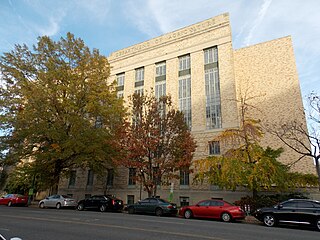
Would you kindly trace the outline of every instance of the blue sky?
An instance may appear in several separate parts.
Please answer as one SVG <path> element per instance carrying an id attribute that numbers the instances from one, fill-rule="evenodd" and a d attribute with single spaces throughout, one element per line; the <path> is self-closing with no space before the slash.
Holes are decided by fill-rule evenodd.
<path id="1" fill-rule="evenodd" d="M 12 50 L 15 44 L 26 44 L 30 47 L 36 43 L 38 36 L 47 35 L 56 40 L 70 32 L 83 39 L 88 47 L 99 49 L 101 54 L 108 56 L 112 52 L 198 22 L 228 12 L 230 16 L 233 39 L 233 45 L 235 49 L 285 36 L 292 35 L 298 71 L 303 97 L 315 90 L 320 95 L 320 0 L 314 0 L 189 0 L 0 0 L 0 54 Z"/>

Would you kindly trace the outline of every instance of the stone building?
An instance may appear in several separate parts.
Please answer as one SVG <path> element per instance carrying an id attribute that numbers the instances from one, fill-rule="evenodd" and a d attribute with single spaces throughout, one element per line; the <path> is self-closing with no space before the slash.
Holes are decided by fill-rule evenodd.
<path id="1" fill-rule="evenodd" d="M 170 94 L 177 108 L 184 112 L 186 121 L 190 128 L 197 143 L 195 159 L 200 159 L 211 155 L 220 154 L 221 149 L 219 143 L 212 141 L 213 137 L 225 129 L 239 127 L 239 120 L 237 100 L 244 94 L 248 97 L 254 97 L 254 104 L 259 110 L 252 113 L 256 119 L 260 119 L 264 122 L 275 122 L 296 119 L 305 123 L 305 118 L 302 112 L 303 106 L 291 38 L 286 37 L 235 50 L 233 49 L 229 15 L 226 13 L 215 17 L 112 53 L 108 58 L 111 66 L 111 81 L 118 80 L 118 96 L 126 99 L 135 92 L 141 92 L 153 90 L 157 96 Z M 59 192 L 70 194 L 79 199 L 89 195 L 106 193 L 116 195 L 128 203 L 136 201 L 147 196 L 140 184 L 132 179 L 132 172 L 128 169 L 109 169 L 105 179 L 98 179 L 92 171 L 77 170 L 70 178 L 61 182 Z M 193 184 L 192 175 L 185 174 L 180 181 L 175 182 L 170 186 L 161 186 L 158 192 L 160 197 L 168 198 L 170 190 L 173 190 L 173 201 L 181 204 L 194 203 L 203 198 L 222 197 L 230 201 L 238 199 L 247 192 L 239 192 L 224 191 L 214 186 L 206 184 L 201 185 Z M 283 163 L 288 164 L 299 158 L 296 153 L 284 146 L 273 136 L 266 134 L 263 140 L 263 145 L 277 148 L 282 146 L 285 150 L 280 159 Z M 314 172 L 312 161 L 305 162 L 293 165 L 293 170 L 307 173 Z"/>

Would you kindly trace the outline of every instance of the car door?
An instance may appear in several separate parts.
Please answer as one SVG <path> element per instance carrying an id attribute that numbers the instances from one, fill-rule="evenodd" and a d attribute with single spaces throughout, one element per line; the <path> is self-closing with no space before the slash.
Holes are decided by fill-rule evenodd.
<path id="1" fill-rule="evenodd" d="M 1 204 L 3 205 L 7 205 L 10 199 L 12 194 L 8 194 L 4 196 L 1 198 Z"/>
<path id="2" fill-rule="evenodd" d="M 221 201 L 216 200 L 212 200 L 211 202 L 210 200 L 210 205 L 208 211 L 208 217 L 213 218 L 220 218 L 221 215 L 224 210 L 223 205 L 224 207 L 224 203 Z"/>
<path id="3" fill-rule="evenodd" d="M 149 205 L 150 200 L 148 198 L 143 200 L 142 200 L 138 202 L 139 203 L 135 205 L 135 208 L 136 212 L 144 213 L 148 211 L 147 210 Z"/>
<path id="4" fill-rule="evenodd" d="M 193 211 L 194 216 L 197 217 L 208 217 L 210 213 L 209 209 L 210 205 L 210 200 L 205 200 L 200 202 L 195 206 L 195 207 Z"/>
<path id="5" fill-rule="evenodd" d="M 86 204 L 87 208 L 92 208 L 90 209 L 94 208 L 98 208 L 99 197 L 94 195 L 95 196 L 90 196 L 92 197 L 88 198 Z"/>
<path id="6" fill-rule="evenodd" d="M 296 210 L 299 220 L 300 223 L 305 224 L 313 224 L 316 220 L 317 210 L 316 206 L 312 203 L 307 201 L 300 201 L 298 202 L 297 203 L 297 210 Z"/>
<path id="7" fill-rule="evenodd" d="M 54 195 L 50 197 L 49 198 L 48 205 L 46 206 L 51 207 L 55 207 L 59 200 L 60 196 L 61 195 Z"/>
<path id="8" fill-rule="evenodd" d="M 150 201 L 149 202 L 147 206 L 146 206 L 148 213 L 155 213 L 155 209 L 159 206 L 159 203 L 157 199 L 152 198 L 148 200 Z"/>
<path id="9" fill-rule="evenodd" d="M 279 221 L 280 222 L 299 222 L 299 215 L 297 212 L 297 202 L 295 201 L 290 201 L 280 204 L 275 212 L 275 216 Z"/>

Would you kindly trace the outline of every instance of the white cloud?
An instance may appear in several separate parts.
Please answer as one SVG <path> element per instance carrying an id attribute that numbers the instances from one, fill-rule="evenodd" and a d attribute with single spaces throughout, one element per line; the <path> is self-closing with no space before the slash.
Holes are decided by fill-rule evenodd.
<path id="1" fill-rule="evenodd" d="M 264 1 L 258 13 L 258 16 L 253 23 L 251 27 L 247 36 L 244 41 L 245 45 L 247 46 L 251 44 L 251 41 L 253 37 L 254 32 L 256 29 L 262 22 L 265 17 L 270 5 L 272 2 L 272 0 L 264 0 Z"/>

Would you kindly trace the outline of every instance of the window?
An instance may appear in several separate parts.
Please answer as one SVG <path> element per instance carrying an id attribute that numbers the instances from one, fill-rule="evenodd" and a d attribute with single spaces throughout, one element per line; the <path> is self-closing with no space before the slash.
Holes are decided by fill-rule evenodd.
<path id="1" fill-rule="evenodd" d="M 124 86 L 125 76 L 125 74 L 123 73 L 119 74 L 117 74 L 116 78 L 117 76 L 117 86 L 119 87 Z"/>
<path id="2" fill-rule="evenodd" d="M 136 185 L 136 168 L 129 168 L 129 178 L 128 185 Z"/>
<path id="3" fill-rule="evenodd" d="M 69 182 L 68 186 L 70 187 L 74 187 L 76 182 L 76 170 L 72 170 L 70 173 Z"/>
<path id="4" fill-rule="evenodd" d="M 127 205 L 134 204 L 135 201 L 134 196 L 135 195 L 127 195 Z"/>
<path id="5" fill-rule="evenodd" d="M 144 78 L 144 67 L 140 67 L 142 68 L 137 68 L 135 71 L 135 90 L 134 92 L 138 94 L 143 95 Z"/>
<path id="6" fill-rule="evenodd" d="M 114 169 L 108 169 L 107 172 L 107 184 L 108 186 L 112 186 L 113 185 L 114 175 Z"/>
<path id="7" fill-rule="evenodd" d="M 184 70 L 190 69 L 190 56 L 189 54 L 184 56 L 179 57 L 179 71 L 183 71 Z"/>
<path id="8" fill-rule="evenodd" d="M 93 184 L 94 174 L 92 170 L 88 170 L 87 185 L 88 186 L 93 186 Z"/>
<path id="9" fill-rule="evenodd" d="M 144 67 L 142 67 L 135 70 L 136 71 L 135 76 L 135 82 L 139 82 L 144 81 Z"/>
<path id="10" fill-rule="evenodd" d="M 190 75 L 187 77 L 184 76 L 183 78 L 179 79 L 179 110 L 184 113 L 184 118 L 185 122 L 191 130 L 192 123 L 191 104 L 191 79 Z"/>
<path id="11" fill-rule="evenodd" d="M 180 197 L 180 205 L 181 207 L 185 206 L 189 206 L 189 197 Z"/>
<path id="12" fill-rule="evenodd" d="M 95 122 L 95 128 L 102 128 L 103 126 L 103 121 L 101 116 L 97 116 Z"/>
<path id="13" fill-rule="evenodd" d="M 210 201 L 208 200 L 209 201 L 205 200 L 207 201 L 203 201 L 198 204 L 200 206 L 210 206 Z"/>
<path id="14" fill-rule="evenodd" d="M 161 76 L 165 76 L 166 74 L 166 62 L 160 62 L 162 63 L 157 63 L 156 66 L 156 75 L 157 77 Z"/>
<path id="15" fill-rule="evenodd" d="M 210 142 L 209 143 L 209 155 L 219 155 L 220 153 L 220 142 L 218 141 L 212 141 Z"/>
<path id="16" fill-rule="evenodd" d="M 180 185 L 189 185 L 189 169 L 181 169 L 180 172 Z"/>
<path id="17" fill-rule="evenodd" d="M 216 129 L 222 127 L 221 112 L 220 88 L 219 76 L 218 71 L 218 63 L 217 65 L 218 58 L 217 47 L 204 50 L 205 74 L 205 82 L 206 104 L 206 125 L 207 129 Z"/>
<path id="18" fill-rule="evenodd" d="M 204 63 L 206 64 L 215 63 L 213 62 L 218 62 L 218 52 L 216 47 L 212 48 L 209 48 L 204 50 Z"/>
<path id="19" fill-rule="evenodd" d="M 143 88 L 144 87 L 138 87 L 140 88 L 136 88 L 134 92 L 136 94 L 138 94 L 142 96 L 144 91 Z"/>
<path id="20" fill-rule="evenodd" d="M 125 73 L 120 73 L 122 74 L 117 74 L 117 97 L 119 98 L 123 98 L 124 92 L 124 87 L 125 77 Z"/>

